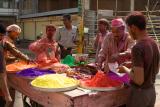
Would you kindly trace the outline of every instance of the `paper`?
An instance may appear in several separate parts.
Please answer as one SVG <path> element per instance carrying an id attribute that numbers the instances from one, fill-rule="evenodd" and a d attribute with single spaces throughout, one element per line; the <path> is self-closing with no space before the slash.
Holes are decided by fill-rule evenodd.
<path id="1" fill-rule="evenodd" d="M 118 73 L 118 69 L 117 69 L 119 65 L 118 66 L 118 62 L 113 62 L 115 63 L 108 63 L 108 64 L 110 71 L 114 72 L 115 73 L 120 76 L 124 76 L 126 74 L 122 73 Z"/>
<path id="2" fill-rule="evenodd" d="M 118 72 L 117 67 L 118 69 L 118 63 L 116 62 L 114 63 L 108 63 L 109 69 L 113 72 Z"/>

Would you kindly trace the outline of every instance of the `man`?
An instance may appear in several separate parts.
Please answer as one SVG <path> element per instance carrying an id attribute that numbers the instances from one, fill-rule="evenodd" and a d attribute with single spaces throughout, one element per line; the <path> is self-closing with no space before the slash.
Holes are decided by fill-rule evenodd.
<path id="1" fill-rule="evenodd" d="M 58 29 L 60 30 L 58 31 L 56 36 L 56 40 L 59 44 L 61 51 L 61 57 L 62 59 L 66 57 L 68 55 L 72 54 L 72 50 L 77 42 L 77 27 L 72 25 L 71 16 L 68 14 L 67 14 L 63 16 L 63 19 L 64 27 Z"/>
<path id="2" fill-rule="evenodd" d="M 136 45 L 132 48 L 132 54 L 131 52 L 132 58 L 132 69 L 128 69 L 128 68 L 124 66 L 120 66 L 119 68 L 119 72 L 126 72 L 130 75 L 131 81 L 131 91 L 130 95 L 128 99 L 127 107 L 154 107 L 156 96 L 154 82 L 155 84 L 156 75 L 159 71 L 160 57 L 159 49 L 157 43 L 152 39 L 148 36 L 146 29 L 146 21 L 145 17 L 142 13 L 138 12 L 133 12 L 129 14 L 126 19 L 126 23 L 128 27 L 129 32 L 133 38 L 133 39 L 137 40 L 137 41 Z"/>
<path id="3" fill-rule="evenodd" d="M 131 39 L 130 35 L 126 32 L 125 31 L 125 26 L 123 20 L 120 18 L 116 18 L 118 19 L 113 19 L 111 22 L 111 31 L 112 29 L 111 33 L 108 34 L 108 36 L 106 36 L 102 44 L 102 47 L 99 53 L 98 58 L 98 64 L 99 68 L 103 69 L 102 65 L 104 62 L 104 71 L 107 72 L 109 71 L 109 68 L 108 63 L 112 63 L 117 61 L 120 64 L 130 59 L 129 58 L 124 55 L 128 53 L 127 52 L 131 49 L 135 42 Z M 125 56 L 126 57 L 120 57 L 120 56 L 121 55 Z M 116 57 L 116 60 L 114 56 L 119 56 L 119 57 Z M 124 54 L 120 54 L 121 53 L 122 53 Z"/>
<path id="4" fill-rule="evenodd" d="M 14 44 L 14 42 L 21 32 L 21 28 L 17 25 L 15 24 L 13 24 L 11 25 L 6 28 L 7 32 L 7 34 L 4 38 L 3 41 L 3 45 L 5 53 L 5 57 L 6 61 L 7 64 L 12 63 L 17 59 L 19 58 L 27 62 L 31 61 L 30 60 L 28 56 L 23 54 L 23 53 L 18 50 Z"/>
<path id="5" fill-rule="evenodd" d="M 32 62 L 31 61 L 28 56 L 19 51 L 16 47 L 14 43 L 14 42 L 18 36 L 19 36 L 21 32 L 21 28 L 17 25 L 15 24 L 11 24 L 13 25 L 10 25 L 6 28 L 7 34 L 3 39 L 2 41 L 4 52 L 6 63 L 7 64 L 9 64 L 15 62 L 18 58 L 27 62 L 28 63 Z M 10 92 L 13 100 L 9 106 L 10 107 L 12 107 L 14 103 L 15 97 L 15 90 L 12 88 L 10 88 Z"/>
<path id="6" fill-rule="evenodd" d="M 7 81 L 6 68 L 5 61 L 4 52 L 2 39 L 3 39 L 4 34 L 5 36 L 5 28 L 1 23 L 0 25 L 0 107 L 5 107 L 5 104 L 12 101 L 12 99 L 10 95 L 7 83 Z"/>
<path id="7" fill-rule="evenodd" d="M 29 46 L 29 49 L 35 53 L 36 55 L 36 61 L 39 62 L 44 62 L 48 60 L 52 61 L 50 62 L 55 62 L 60 61 L 60 50 L 58 44 L 54 39 L 54 37 L 56 30 L 55 26 L 51 25 L 47 25 L 46 28 L 46 35 L 42 38 L 33 43 Z"/>
<path id="8" fill-rule="evenodd" d="M 107 36 L 109 32 L 109 21 L 104 18 L 101 19 L 99 19 L 98 24 L 98 33 L 97 33 L 95 41 L 94 46 L 96 50 L 96 63 L 98 60 L 98 54 L 101 48 L 102 43 L 106 35 Z"/>

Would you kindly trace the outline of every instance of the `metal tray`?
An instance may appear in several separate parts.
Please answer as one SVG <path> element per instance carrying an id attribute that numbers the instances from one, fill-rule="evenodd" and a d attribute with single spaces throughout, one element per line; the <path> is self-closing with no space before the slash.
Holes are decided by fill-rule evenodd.
<path id="1" fill-rule="evenodd" d="M 82 88 L 89 89 L 87 90 L 100 91 L 113 91 L 121 89 L 124 87 L 124 84 L 121 85 L 117 87 L 93 87 L 85 86 L 85 85 L 81 83 L 80 86 Z"/>
<path id="2" fill-rule="evenodd" d="M 69 91 L 77 88 L 79 86 L 77 85 L 69 87 L 61 88 L 44 88 L 38 87 L 31 85 L 35 90 L 47 92 L 60 92 Z"/>

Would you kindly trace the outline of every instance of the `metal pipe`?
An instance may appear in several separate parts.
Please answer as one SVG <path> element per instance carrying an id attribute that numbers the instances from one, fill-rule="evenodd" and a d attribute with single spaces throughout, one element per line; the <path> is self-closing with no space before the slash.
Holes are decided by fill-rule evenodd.
<path id="1" fill-rule="evenodd" d="M 118 1 L 116 0 L 115 7 L 115 16 L 117 16 L 118 5 Z"/>
<path id="2" fill-rule="evenodd" d="M 147 11 L 148 20 L 149 18 L 150 21 L 152 30 L 156 40 L 158 41 L 158 38 L 156 33 L 155 30 L 152 20 L 150 14 L 150 12 L 147 6 L 145 7 Z"/>
<path id="3" fill-rule="evenodd" d="M 135 0 L 130 0 L 130 11 L 134 11 L 135 5 Z"/>
<path id="4" fill-rule="evenodd" d="M 147 6 L 149 10 L 150 8 L 149 9 L 150 6 L 150 0 L 147 0 Z"/>
<path id="5" fill-rule="evenodd" d="M 98 7 L 99 3 L 98 0 L 97 1 L 97 30 L 98 28 L 98 24 L 99 12 L 99 5 Z"/>

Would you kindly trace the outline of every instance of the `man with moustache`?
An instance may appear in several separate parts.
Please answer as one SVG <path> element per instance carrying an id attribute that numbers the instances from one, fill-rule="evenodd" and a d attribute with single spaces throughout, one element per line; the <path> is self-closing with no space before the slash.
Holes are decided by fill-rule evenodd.
<path id="1" fill-rule="evenodd" d="M 120 64 L 124 62 L 129 60 L 129 58 L 130 58 L 128 54 L 135 43 L 131 37 L 130 37 L 129 33 L 125 31 L 125 26 L 124 21 L 120 18 L 116 18 L 111 21 L 111 33 L 108 34 L 105 38 L 102 44 L 102 47 L 99 53 L 98 58 L 98 67 L 101 69 L 103 69 L 103 66 L 102 66 L 104 63 L 104 72 L 108 72 L 109 70 L 108 62 L 109 63 L 118 62 Z"/>

